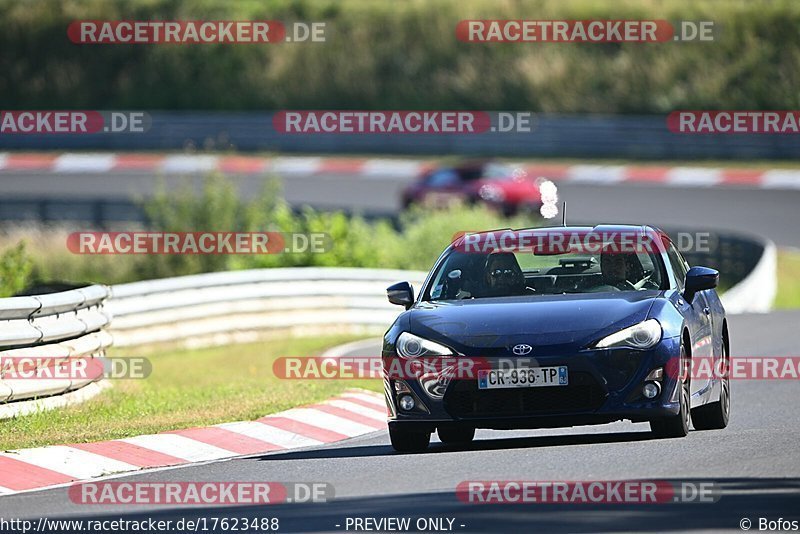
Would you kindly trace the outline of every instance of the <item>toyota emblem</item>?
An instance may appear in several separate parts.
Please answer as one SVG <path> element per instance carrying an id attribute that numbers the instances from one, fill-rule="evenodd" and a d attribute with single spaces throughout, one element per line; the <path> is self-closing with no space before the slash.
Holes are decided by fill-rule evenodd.
<path id="1" fill-rule="evenodd" d="M 533 349 L 533 347 L 527 344 L 518 344 L 513 346 L 512 350 L 513 354 L 520 356 L 526 355 L 530 353 Z"/>

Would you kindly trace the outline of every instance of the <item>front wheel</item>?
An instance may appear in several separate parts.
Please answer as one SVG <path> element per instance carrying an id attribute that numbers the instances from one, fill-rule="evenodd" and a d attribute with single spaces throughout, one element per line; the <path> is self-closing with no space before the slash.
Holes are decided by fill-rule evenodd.
<path id="1" fill-rule="evenodd" d="M 680 409 L 678 414 L 650 421 L 651 430 L 654 435 L 661 438 L 666 438 L 685 437 L 689 433 L 690 415 L 690 387 L 688 367 L 688 362 L 684 344 L 682 343 L 680 349 L 680 360 L 682 369 L 679 386 L 680 386 L 680 398 L 679 396 Z"/>
<path id="2" fill-rule="evenodd" d="M 402 429 L 397 426 L 390 425 L 389 429 L 390 441 L 393 448 L 399 452 L 421 452 L 428 448 L 430 441 L 430 432 L 410 432 Z"/>
<path id="3" fill-rule="evenodd" d="M 448 426 L 438 427 L 437 431 L 440 441 L 447 445 L 463 445 L 469 443 L 474 439 L 475 429 L 468 427 Z"/>
<path id="4" fill-rule="evenodd" d="M 721 380 L 719 400 L 705 405 L 692 410 L 691 415 L 693 425 L 696 430 L 702 430 L 723 429 L 727 427 L 730 415 L 730 383 L 727 373 Z M 728 369 L 729 363 L 727 347 L 727 340 L 724 345 L 725 368 Z"/>

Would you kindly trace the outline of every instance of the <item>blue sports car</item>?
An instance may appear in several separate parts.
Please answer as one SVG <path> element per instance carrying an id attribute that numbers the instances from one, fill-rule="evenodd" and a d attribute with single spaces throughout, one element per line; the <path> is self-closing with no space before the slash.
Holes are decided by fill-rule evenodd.
<path id="1" fill-rule="evenodd" d="M 618 420 L 649 422 L 653 433 L 661 437 L 685 437 L 691 420 L 695 430 L 726 428 L 730 411 L 730 386 L 725 372 L 697 378 L 692 371 L 694 360 L 705 359 L 725 370 L 729 355 L 729 337 L 725 312 L 715 289 L 720 274 L 711 268 L 689 266 L 665 232 L 650 226 L 592 226 L 493 231 L 460 236 L 439 256 L 416 298 L 410 283 L 400 282 L 387 289 L 389 302 L 406 308 L 385 334 L 382 353 L 391 442 L 396 451 L 424 451 L 434 430 L 445 445 L 471 442 L 476 428 L 507 429 L 558 427 L 607 423 Z"/>

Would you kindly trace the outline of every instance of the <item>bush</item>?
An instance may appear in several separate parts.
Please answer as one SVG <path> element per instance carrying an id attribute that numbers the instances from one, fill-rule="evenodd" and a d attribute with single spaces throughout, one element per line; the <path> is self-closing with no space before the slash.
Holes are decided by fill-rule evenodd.
<path id="1" fill-rule="evenodd" d="M 244 231 L 246 222 L 241 210 L 241 203 L 236 190 L 230 182 L 220 174 L 212 174 L 206 177 L 201 193 L 197 194 L 188 183 L 174 191 L 168 192 L 162 184 L 153 197 L 143 203 L 144 212 L 152 229 L 165 232 Z M 136 269 L 139 278 L 158 278 L 224 270 L 228 269 L 230 258 L 224 255 L 202 254 L 183 254 L 181 255 L 155 255 L 137 256 Z"/>
<path id="2" fill-rule="evenodd" d="M 3 281 L 9 273 L 11 292 L 21 289 L 30 281 L 55 280 L 77 283 L 88 282 L 109 284 L 218 271 L 258 268 L 323 266 L 428 270 L 457 232 L 510 227 L 524 227 L 539 224 L 539 218 L 520 216 L 508 219 L 483 206 L 455 206 L 443 211 L 416 209 L 402 214 L 397 222 L 385 219 L 367 220 L 362 217 L 341 212 L 320 212 L 308 207 L 296 212 L 287 204 L 276 181 L 268 181 L 262 193 L 254 198 L 242 200 L 231 182 L 219 175 L 209 175 L 199 193 L 187 185 L 171 191 L 161 188 L 154 197 L 142 203 L 149 220 L 148 230 L 163 232 L 196 232 L 203 231 L 321 233 L 329 235 L 331 247 L 324 254 L 314 252 L 242 255 L 75 255 L 64 247 L 68 233 L 65 229 L 46 227 L 23 233 L 34 245 L 34 254 L 27 255 L 24 243 L 19 243 L 2 257 Z"/>
<path id="3" fill-rule="evenodd" d="M 25 240 L 20 242 L 0 253 L 0 297 L 9 297 L 23 290 L 31 284 L 31 276 L 34 264 L 32 259 L 27 252 Z"/>

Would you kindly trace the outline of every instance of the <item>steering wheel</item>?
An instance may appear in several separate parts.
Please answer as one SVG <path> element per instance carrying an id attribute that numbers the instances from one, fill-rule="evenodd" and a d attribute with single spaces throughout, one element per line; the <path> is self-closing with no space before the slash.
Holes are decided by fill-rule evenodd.
<path id="1" fill-rule="evenodd" d="M 655 271 L 650 271 L 643 279 L 632 285 L 637 290 L 644 288 L 647 284 L 651 284 L 651 289 L 658 289 L 658 284 L 651 280 L 651 278 Z"/>

